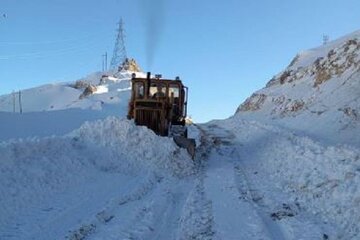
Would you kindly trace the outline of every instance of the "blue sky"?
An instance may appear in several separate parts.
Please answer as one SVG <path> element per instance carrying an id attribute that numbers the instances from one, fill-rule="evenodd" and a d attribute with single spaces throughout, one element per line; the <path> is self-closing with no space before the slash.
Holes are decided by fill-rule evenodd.
<path id="1" fill-rule="evenodd" d="M 270 78 L 285 68 L 297 52 L 321 45 L 324 33 L 333 39 L 360 29 L 359 20 L 360 4 L 359 0 L 295 0 L 291 1 L 279 0 L 268 1 L 264 0 L 139 0 L 31 0 L 0 0 L 0 14 L 6 13 L 7 17 L 0 18 L 0 94 L 54 82 L 71 81 L 101 69 L 102 65 L 101 55 L 106 51 L 111 56 L 114 42 L 116 25 L 120 17 L 124 19 L 127 37 L 126 44 L 128 55 L 135 58 L 144 70 L 162 74 L 169 79 L 179 75 L 190 89 L 189 114 L 198 122 L 229 117 L 234 113 L 238 105 L 256 90 L 263 87 Z M 154 38 L 155 44 L 152 49 L 155 54 L 151 65 L 147 59 L 147 28 L 150 17 L 155 17 L 159 22 L 151 31 L 156 34 Z"/>

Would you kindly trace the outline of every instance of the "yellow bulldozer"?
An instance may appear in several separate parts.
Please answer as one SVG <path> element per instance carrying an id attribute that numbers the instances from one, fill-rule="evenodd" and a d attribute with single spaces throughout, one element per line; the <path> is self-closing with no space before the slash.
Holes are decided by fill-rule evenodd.
<path id="1" fill-rule="evenodd" d="M 133 74 L 131 82 L 132 86 L 131 97 L 129 104 L 128 115 L 128 119 L 134 119 L 135 124 L 145 126 L 152 130 L 158 135 L 172 137 L 177 145 L 186 149 L 193 159 L 195 155 L 195 139 L 188 139 L 188 131 L 186 123 L 188 93 L 188 89 L 177 76 L 175 80 L 162 79 L 160 75 L 155 75 L 155 77 L 151 77 L 151 73 L 149 71 L 146 78 L 140 78 Z"/>

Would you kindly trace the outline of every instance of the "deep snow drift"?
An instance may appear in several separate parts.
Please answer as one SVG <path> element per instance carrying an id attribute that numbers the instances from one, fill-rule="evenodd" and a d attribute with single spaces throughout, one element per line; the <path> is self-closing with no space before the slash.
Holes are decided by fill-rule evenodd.
<path id="1" fill-rule="evenodd" d="M 115 194 L 129 181 L 136 182 L 141 185 L 142 181 L 150 176 L 160 177 L 183 177 L 193 173 L 193 163 L 184 149 L 179 149 L 173 142 L 166 138 L 157 136 L 147 128 L 135 126 L 131 121 L 110 117 L 103 120 L 84 123 L 79 129 L 63 137 L 36 138 L 24 140 L 17 140 L 1 143 L 0 148 L 1 161 L 0 170 L 0 197 L 0 205 L 4 207 L 0 208 L 0 239 L 50 239 L 45 237 L 47 231 L 41 231 L 41 227 L 65 214 L 71 214 L 72 204 L 76 204 L 83 198 L 95 198 L 93 204 L 97 206 L 96 200 L 102 197 L 107 200 L 109 192 Z M 121 188 L 118 190 L 108 187 L 112 184 Z M 108 189 L 103 194 L 101 197 L 102 188 Z M 48 232 L 51 239 L 57 237 Z M 92 211 L 91 204 L 88 210 Z M 35 235 L 40 232 L 42 236 Z"/>

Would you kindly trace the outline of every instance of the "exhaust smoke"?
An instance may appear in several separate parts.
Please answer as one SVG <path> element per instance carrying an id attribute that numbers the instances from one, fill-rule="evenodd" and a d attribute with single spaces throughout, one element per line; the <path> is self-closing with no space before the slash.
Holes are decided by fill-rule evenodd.
<path id="1" fill-rule="evenodd" d="M 145 34 L 145 49 L 146 59 L 148 70 L 152 67 L 159 44 L 160 37 L 163 31 L 164 21 L 164 0 L 139 0 L 139 1 L 144 22 Z"/>

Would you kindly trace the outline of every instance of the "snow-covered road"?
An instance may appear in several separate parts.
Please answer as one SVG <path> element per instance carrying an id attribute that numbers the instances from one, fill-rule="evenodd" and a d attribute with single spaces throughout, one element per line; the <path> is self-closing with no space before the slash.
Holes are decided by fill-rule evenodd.
<path id="1" fill-rule="evenodd" d="M 222 128 L 220 124 L 209 124 L 202 127 L 202 131 L 206 137 L 209 147 L 209 156 L 201 162 L 205 165 L 205 194 L 209 197 L 212 207 L 214 239 L 322 239 L 324 232 L 318 224 L 312 221 L 313 217 L 304 219 L 300 219 L 295 212 L 287 203 L 289 198 L 282 193 L 274 198 L 273 192 L 277 190 L 271 184 L 265 188 L 248 178 L 249 172 L 243 164 L 242 157 L 239 150 L 242 146 L 242 144 L 233 132 L 227 129 Z M 266 204 L 265 201 L 272 201 L 271 204 Z M 277 211 L 276 206 L 283 207 Z"/>

